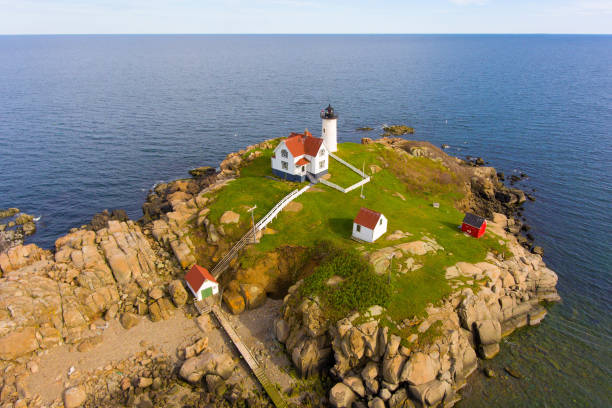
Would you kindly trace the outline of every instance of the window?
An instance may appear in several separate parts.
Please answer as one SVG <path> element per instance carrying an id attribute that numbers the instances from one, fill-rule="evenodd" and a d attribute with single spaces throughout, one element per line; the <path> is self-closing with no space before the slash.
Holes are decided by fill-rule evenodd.
<path id="1" fill-rule="evenodd" d="M 320 156 L 324 156 L 326 152 L 325 149 L 321 149 Z"/>
<path id="2" fill-rule="evenodd" d="M 305 166 L 302 166 L 301 169 L 302 172 L 306 171 L 305 170 Z"/>
<path id="3" fill-rule="evenodd" d="M 288 151 L 283 149 L 281 152 L 281 157 L 286 158 L 288 157 Z"/>
<path id="4" fill-rule="evenodd" d="M 357 232 L 361 232 L 361 227 L 358 223 L 356 226 L 356 230 Z"/>
<path id="5" fill-rule="evenodd" d="M 319 162 L 319 168 L 324 168 L 325 166 L 325 160 L 323 160 Z"/>
<path id="6" fill-rule="evenodd" d="M 282 168 L 284 170 L 288 170 L 288 162 L 284 161 L 281 162 Z"/>
<path id="7" fill-rule="evenodd" d="M 379 222 L 379 225 L 382 225 L 382 217 Z"/>
<path id="8" fill-rule="evenodd" d="M 323 133 L 327 133 L 324 131 L 327 129 L 323 128 Z"/>

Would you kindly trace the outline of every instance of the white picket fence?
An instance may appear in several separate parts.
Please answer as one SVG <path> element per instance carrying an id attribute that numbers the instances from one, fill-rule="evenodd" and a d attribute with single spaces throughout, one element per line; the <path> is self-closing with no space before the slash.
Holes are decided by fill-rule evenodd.
<path id="1" fill-rule="evenodd" d="M 347 193 L 369 182 L 371 177 L 367 177 L 356 183 L 346 188 L 344 188 L 338 185 L 323 179 L 320 179 L 319 182 L 330 187 L 342 192 L 343 193 Z"/>
<path id="2" fill-rule="evenodd" d="M 340 158 L 336 155 L 330 152 L 329 156 L 333 158 L 337 161 L 343 164 L 353 171 L 360 175 L 361 177 L 370 179 L 369 178 L 362 170 L 360 170 L 354 166 L 344 160 Z"/>
<path id="3" fill-rule="evenodd" d="M 354 166 L 332 153 L 328 155 L 340 163 L 346 166 L 351 170 L 359 175 L 364 179 L 346 188 L 344 188 L 336 184 L 329 181 L 323 179 L 319 179 L 319 182 L 330 187 L 335 189 L 343 193 L 347 193 L 369 182 L 370 181 L 370 177 L 362 171 L 358 169 Z"/>

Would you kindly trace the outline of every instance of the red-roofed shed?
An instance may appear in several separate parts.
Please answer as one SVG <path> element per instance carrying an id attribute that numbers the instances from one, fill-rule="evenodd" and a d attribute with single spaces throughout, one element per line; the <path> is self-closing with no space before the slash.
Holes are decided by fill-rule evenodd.
<path id="1" fill-rule="evenodd" d="M 387 228 L 387 220 L 385 216 L 380 213 L 364 207 L 360 209 L 360 210 L 354 220 L 352 236 L 358 239 L 369 242 L 373 242 L 386 232 Z"/>
<path id="2" fill-rule="evenodd" d="M 189 288 L 198 301 L 213 295 L 218 294 L 218 283 L 215 278 L 211 275 L 207 269 L 196 264 L 189 270 L 185 276 L 185 280 Z"/>

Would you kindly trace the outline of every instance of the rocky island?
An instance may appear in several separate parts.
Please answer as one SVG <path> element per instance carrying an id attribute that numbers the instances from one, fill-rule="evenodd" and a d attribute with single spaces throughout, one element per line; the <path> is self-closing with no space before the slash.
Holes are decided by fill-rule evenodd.
<path id="1" fill-rule="evenodd" d="M 494 168 L 471 164 L 448 155 L 431 144 L 391 137 L 339 145 L 338 157 L 362 165 L 371 181 L 360 190 L 344 193 L 318 183 L 293 201 L 236 256 L 219 278 L 224 308 L 232 314 L 231 322 L 285 400 L 296 406 L 375 407 L 452 406 L 479 360 L 495 357 L 502 337 L 523 326 L 538 324 L 545 317 L 547 303 L 559 300 L 556 274 L 546 267 L 515 215 L 526 199 L 522 191 L 504 186 Z M 96 215 L 91 224 L 76 228 L 56 241 L 53 251 L 16 243 L 0 252 L 0 366 L 3 371 L 0 401 L 6 407 L 187 406 L 267 406 L 271 404 L 213 317 L 199 313 L 182 279 L 187 268 L 197 263 L 211 270 L 253 226 L 249 211 L 256 204 L 255 221 L 272 209 L 279 200 L 302 185 L 273 177 L 268 163 L 280 139 L 273 139 L 231 154 L 216 169 L 200 168 L 190 172 L 192 177 L 155 186 L 143 206 L 143 218 L 132 222 L 119 211 Z M 352 219 L 360 206 L 375 205 L 389 218 L 389 231 L 373 244 L 351 240 Z M 476 240 L 457 229 L 466 210 L 488 218 L 486 236 Z M 359 176 L 331 161 L 327 181 L 344 187 L 359 181 Z"/>

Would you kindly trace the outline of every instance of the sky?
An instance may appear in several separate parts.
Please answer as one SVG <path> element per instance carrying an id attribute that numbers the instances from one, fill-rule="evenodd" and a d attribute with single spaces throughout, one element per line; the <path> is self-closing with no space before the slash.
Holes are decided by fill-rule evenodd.
<path id="1" fill-rule="evenodd" d="M 612 34 L 612 0 L 336 0 L 332 1 L 308 0 L 0 0 L 0 34 L 137 34 L 224 33 L 231 34 L 254 33 L 307 33 L 557 33 Z"/>

